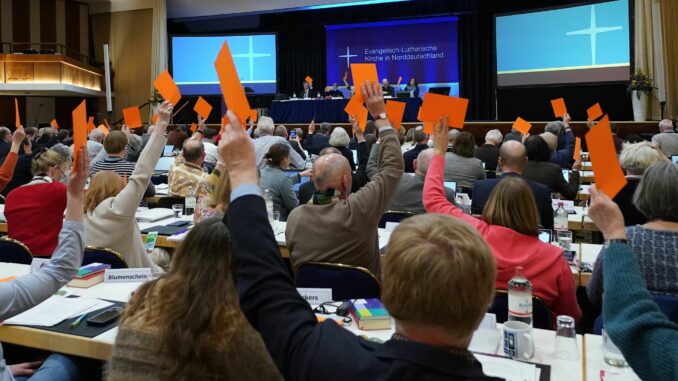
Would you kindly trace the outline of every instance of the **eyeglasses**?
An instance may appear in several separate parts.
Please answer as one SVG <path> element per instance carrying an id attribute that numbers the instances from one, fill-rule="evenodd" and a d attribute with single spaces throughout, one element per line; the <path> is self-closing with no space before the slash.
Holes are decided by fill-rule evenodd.
<path id="1" fill-rule="evenodd" d="M 61 173 L 61 176 L 62 178 L 65 177 L 65 173 L 57 166 L 52 167 Z"/>

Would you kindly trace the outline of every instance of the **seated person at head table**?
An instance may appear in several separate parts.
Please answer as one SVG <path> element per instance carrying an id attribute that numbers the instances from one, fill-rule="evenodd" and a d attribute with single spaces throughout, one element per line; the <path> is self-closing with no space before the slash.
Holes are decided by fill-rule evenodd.
<path id="1" fill-rule="evenodd" d="M 357 143 L 358 163 L 357 170 L 351 174 L 352 179 L 351 186 L 351 193 L 355 193 L 370 181 L 366 173 L 366 168 L 370 152 L 369 145 L 363 132 L 359 127 L 356 120 L 349 116 L 349 121 L 352 123 L 353 133 Z M 305 204 L 309 202 L 317 190 L 313 181 L 308 181 L 300 185 L 299 190 L 299 200 L 300 204 Z M 320 151 L 320 157 L 330 153 L 341 154 L 340 151 L 333 147 L 327 147 Z"/>
<path id="2" fill-rule="evenodd" d="M 407 84 L 404 86 L 402 91 L 406 91 L 410 92 L 410 97 L 414 98 L 418 98 L 420 93 L 420 90 L 418 85 L 418 81 L 414 78 L 410 78 Z"/>
<path id="3" fill-rule="evenodd" d="M 628 226 L 624 232 L 628 237 L 628 243 L 637 260 L 640 273 L 644 279 L 644 283 L 649 291 L 656 294 L 678 296 L 678 248 L 678 208 L 675 197 L 678 191 L 678 165 L 663 161 L 652 164 L 646 171 L 634 195 L 633 202 L 640 212 L 647 217 L 648 222 L 642 225 Z M 604 247 L 597 257 L 587 289 L 589 300 L 595 305 L 601 306 L 604 299 L 603 275 L 608 273 L 602 269 L 605 263 L 606 251 Z"/>
<path id="4" fill-rule="evenodd" d="M 522 266 L 526 277 L 532 284 L 533 295 L 542 299 L 551 311 L 554 323 L 556 315 L 570 315 L 578 322 L 582 314 L 577 302 L 575 285 L 572 277 L 572 273 L 560 247 L 541 242 L 539 238 L 538 214 L 532 191 L 525 181 L 518 177 L 508 177 L 501 180 L 492 192 L 484 208 L 482 218 L 474 217 L 465 213 L 459 208 L 447 200 L 443 187 L 444 156 L 447 144 L 447 120 L 442 118 L 440 122 L 435 125 L 433 138 L 435 154 L 429 167 L 424 186 L 423 203 L 428 213 L 437 213 L 449 215 L 467 223 L 480 233 L 493 251 L 497 267 L 496 288 L 505 290 L 517 267 Z"/>
<path id="5" fill-rule="evenodd" d="M 387 78 L 383 78 L 385 79 L 382 79 L 382 91 L 384 95 L 384 96 L 388 96 L 395 97 L 396 93 L 395 94 L 395 89 L 394 87 L 390 85 L 389 81 Z"/>
<path id="6" fill-rule="evenodd" d="M 13 177 L 15 168 L 19 158 L 19 154 L 23 141 L 26 140 L 26 135 L 25 130 L 23 127 L 16 129 L 11 138 L 11 145 L 0 168 L 0 192 L 9 184 Z"/>
<path id="7" fill-rule="evenodd" d="M 309 154 L 314 155 L 318 155 L 321 150 L 325 148 L 330 146 L 329 139 L 330 141 L 330 133 L 332 128 L 330 123 L 325 122 L 321 123 L 317 133 L 316 132 L 316 125 L 314 120 L 308 125 L 308 131 L 306 139 L 302 143 L 304 149 L 307 150 Z"/>
<path id="8" fill-rule="evenodd" d="M 159 278 L 143 284 L 132 296 L 123 313 L 110 360 L 107 369 L 107 381 L 145 380 L 150 381 L 200 379 L 227 380 L 283 380 L 269 354 L 259 333 L 254 330 L 241 311 L 234 279 L 237 269 L 232 266 L 231 247 L 228 229 L 220 219 L 212 218 L 196 224 L 189 232 L 173 256 L 171 270 Z"/>
<path id="9" fill-rule="evenodd" d="M 658 148 L 652 146 L 650 142 L 644 141 L 639 143 L 625 144 L 619 157 L 620 166 L 624 169 L 626 176 L 627 183 L 612 200 L 619 205 L 623 215 L 626 226 L 641 225 L 647 223 L 647 217 L 639 211 L 633 203 L 633 198 L 645 170 L 657 161 L 668 160 Z"/>
<path id="10" fill-rule="evenodd" d="M 231 190 L 227 172 L 223 163 L 219 161 L 212 173 L 199 182 L 196 191 L 197 198 L 195 211 L 193 219 L 195 224 L 203 220 L 211 218 L 222 218 L 227 209 Z"/>
<path id="11" fill-rule="evenodd" d="M 325 92 L 325 98 L 331 99 L 332 98 L 336 98 L 338 97 L 342 98 L 344 97 L 343 93 L 339 90 L 338 84 L 335 82 L 329 90 Z"/>
<path id="12" fill-rule="evenodd" d="M 286 227 L 286 239 L 293 268 L 312 261 L 323 261 L 364 267 L 378 276 L 380 259 L 377 236 L 378 224 L 400 180 L 404 165 L 396 132 L 390 125 L 388 120 L 381 119 L 376 121 L 381 139 L 379 170 L 372 180 L 355 193 L 350 193 L 352 186 L 352 178 L 349 164 L 344 156 L 336 154 L 329 154 L 316 159 L 313 168 L 313 181 L 317 189 L 311 203 L 295 208 L 289 216 Z M 377 83 L 372 83 L 363 91 L 369 111 L 374 117 L 386 112 L 381 89 Z"/>
<path id="13" fill-rule="evenodd" d="M 303 131 L 299 128 L 294 129 L 293 131 L 296 136 L 293 139 L 289 134 L 286 125 L 277 125 L 274 130 L 274 136 L 281 137 L 289 142 L 291 148 L 305 161 L 307 157 L 302 147 L 301 138 L 303 135 Z"/>
<path id="14" fill-rule="evenodd" d="M 268 190 L 273 203 L 273 211 L 278 212 L 281 221 L 286 221 L 290 212 L 299 205 L 299 200 L 293 188 L 294 184 L 301 182 L 301 176 L 309 177 L 312 171 L 308 170 L 288 176 L 286 172 L 289 168 L 290 162 L 290 149 L 288 145 L 278 143 L 272 146 L 266 156 L 267 166 L 261 171 L 260 186 L 263 191 Z"/>
<path id="15" fill-rule="evenodd" d="M 262 171 L 266 164 L 264 157 L 268 152 L 271 146 L 277 143 L 290 144 L 286 139 L 279 136 L 274 136 L 275 125 L 273 119 L 267 116 L 263 116 L 258 119 L 257 126 L 260 135 L 261 136 L 253 140 L 258 168 Z M 296 168 L 300 169 L 305 167 L 305 161 L 296 151 L 292 150 L 290 154 L 291 164 Z"/>
<path id="16" fill-rule="evenodd" d="M 445 156 L 444 177 L 446 182 L 456 182 L 457 186 L 471 189 L 476 181 L 481 180 L 486 178 L 485 169 L 483 168 L 482 161 L 474 157 L 475 149 L 475 143 L 473 135 L 468 132 L 461 132 L 455 137 L 451 152 L 448 152 Z"/>
<path id="17" fill-rule="evenodd" d="M 501 133 L 498 129 L 494 129 L 487 132 L 485 136 L 485 142 L 482 146 L 475 148 L 474 156 L 482 161 L 485 165 L 485 171 L 496 171 L 499 155 L 499 147 L 502 143 L 503 137 Z"/>
<path id="18" fill-rule="evenodd" d="M 480 364 L 468 350 L 472 335 L 491 304 L 494 294 L 493 278 L 496 269 L 491 252 L 481 237 L 467 225 L 446 216 L 432 215 L 416 216 L 404 221 L 394 230 L 385 256 L 381 295 L 384 306 L 395 319 L 395 335 L 383 344 L 367 340 L 330 321 L 319 323 L 308 303 L 300 296 L 280 256 L 275 238 L 268 222 L 265 206 L 256 183 L 256 171 L 254 155 L 250 146 L 245 144 L 247 137 L 237 122 L 226 128 L 220 153 L 229 170 L 234 189 L 228 213 L 224 220 L 231 234 L 233 253 L 239 263 L 238 278 L 240 306 L 253 327 L 259 331 L 269 352 L 286 380 L 315 380 L 321 373 L 324 380 L 446 380 L 455 379 L 478 380 L 499 380 L 484 375 Z M 388 161 L 398 161 L 402 173 L 402 161 L 393 131 L 384 130 L 384 121 L 377 121 L 382 130 L 383 145 Z M 378 84 L 365 92 L 371 112 L 381 112 L 374 99 L 375 94 L 381 99 Z M 448 296 L 449 290 L 456 290 L 456 303 L 439 303 Z"/>
<path id="19" fill-rule="evenodd" d="M 312 99 L 317 97 L 318 93 L 315 89 L 313 89 L 311 84 L 310 84 L 306 81 L 304 81 L 302 85 L 302 89 L 301 90 L 298 94 L 298 98 L 303 99 Z"/>
<path id="20" fill-rule="evenodd" d="M 471 208 L 472 214 L 477 215 L 482 214 L 485 207 L 492 192 L 501 179 L 512 177 L 520 178 L 523 170 L 528 161 L 525 147 L 522 143 L 512 140 L 506 142 L 501 146 L 499 160 L 499 165 L 502 171 L 502 175 L 494 179 L 479 180 L 474 184 Z M 554 225 L 554 219 L 552 201 L 548 188 L 546 186 L 531 181 L 527 181 L 534 197 L 539 215 L 539 223 L 546 229 L 553 229 Z"/>
<path id="21" fill-rule="evenodd" d="M 572 171 L 569 176 L 569 182 L 565 180 L 560 167 L 550 161 L 551 151 L 547 143 L 542 136 L 537 135 L 535 136 L 530 136 L 526 139 L 524 144 L 527 150 L 528 162 L 523 170 L 522 176 L 525 180 L 532 181 L 545 185 L 549 190 L 550 193 L 559 193 L 565 200 L 575 200 L 579 189 L 580 181 L 580 175 L 578 171 L 581 167 L 581 162 L 577 161 L 573 164 Z"/>
<path id="22" fill-rule="evenodd" d="M 168 174 L 168 192 L 170 196 L 186 197 L 189 192 L 189 189 L 194 191 L 200 181 L 204 180 L 207 175 L 202 168 L 203 161 L 206 155 L 203 144 L 200 140 L 194 139 L 190 139 L 185 142 L 181 155 L 183 160 L 170 167 Z"/>
<path id="23" fill-rule="evenodd" d="M 156 258 L 147 254 L 135 216 L 140 199 L 144 197 L 144 192 L 150 180 L 152 174 L 166 144 L 165 131 L 174 105 L 168 102 L 163 102 L 159 108 L 157 124 L 146 146 L 140 156 L 135 169 L 125 184 L 122 178 L 114 172 L 108 171 L 102 171 L 95 175 L 90 183 L 85 202 L 85 239 L 87 244 L 111 249 L 122 255 L 129 268 L 148 267 L 154 272 L 162 272 L 161 267 L 157 265 L 155 261 L 162 263 L 166 258 Z"/>
<path id="24" fill-rule="evenodd" d="M 329 145 L 335 148 L 346 158 L 349 163 L 352 172 L 356 170 L 356 164 L 354 160 L 353 152 L 347 148 L 350 142 L 350 138 L 346 130 L 342 127 L 336 127 L 330 135 Z"/>
<path id="25" fill-rule="evenodd" d="M 97 155 L 103 148 L 103 143 L 105 136 L 103 132 L 97 128 L 89 132 L 88 136 L 87 145 L 87 149 L 90 160 L 93 160 Z"/>
<path id="26" fill-rule="evenodd" d="M 563 169 L 569 169 L 574 154 L 576 139 L 574 134 L 569 124 L 571 119 L 568 113 L 563 116 L 563 122 L 557 121 L 547 123 L 544 133 L 540 134 L 546 141 L 551 151 L 550 161 Z"/>
<path id="27" fill-rule="evenodd" d="M 415 130 L 413 135 L 413 139 L 416 144 L 410 149 L 406 152 L 403 155 L 405 166 L 405 173 L 414 173 L 415 169 L 413 163 L 420 153 L 425 150 L 429 148 L 428 143 L 429 136 L 421 130 Z"/>
<path id="28" fill-rule="evenodd" d="M 137 163 L 125 160 L 128 150 L 129 135 L 130 133 L 128 126 L 124 125 L 120 131 L 112 131 L 104 138 L 104 150 L 106 155 L 104 159 L 91 165 L 90 171 L 90 175 L 94 176 L 101 171 L 112 171 L 120 176 L 129 178 L 137 165 Z M 154 197 L 156 192 L 154 185 L 149 182 L 145 191 L 144 196 L 139 202 L 139 206 L 147 207 L 146 197 Z"/>
<path id="29" fill-rule="evenodd" d="M 33 177 L 32 170 L 33 152 L 31 139 L 26 138 L 20 143 L 20 147 L 18 151 L 18 157 L 12 175 L 10 179 L 0 192 L 1 195 L 6 198 L 11 191 L 30 182 Z"/>
<path id="30" fill-rule="evenodd" d="M 674 128 L 673 123 L 670 119 L 665 119 L 659 122 L 659 129 L 660 133 L 653 136 L 652 139 L 652 143 L 655 144 L 669 159 L 673 156 L 678 155 L 678 133 L 676 133 Z"/>
<path id="31" fill-rule="evenodd" d="M 71 175 L 68 185 L 65 219 L 58 235 L 58 244 L 48 264 L 30 273 L 7 282 L 0 283 L 0 320 L 5 320 L 21 313 L 37 305 L 50 297 L 73 278 L 82 264 L 84 248 L 83 205 L 83 194 L 88 175 L 88 155 L 84 146 L 78 154 L 78 170 Z M 58 381 L 77 380 L 85 376 L 81 373 L 84 360 L 65 355 L 53 353 L 48 355 L 44 360 L 18 364 L 7 365 L 0 345 L 0 381 L 36 379 Z"/>
<path id="32" fill-rule="evenodd" d="M 422 197 L 425 178 L 431 160 L 433 156 L 433 149 L 429 148 L 420 152 L 413 164 L 415 170 L 414 174 L 404 173 L 387 208 L 388 211 L 403 211 L 421 214 L 427 213 L 422 202 Z M 452 202 L 455 196 L 455 190 L 445 187 L 444 189 L 448 200 Z"/>
<path id="33" fill-rule="evenodd" d="M 64 179 L 64 175 L 68 170 L 68 162 L 58 153 L 50 149 L 45 149 L 33 157 L 32 166 L 33 178 L 30 182 L 11 191 L 6 198 L 4 212 L 7 223 L 9 237 L 18 240 L 27 246 L 33 256 L 42 257 L 50 257 L 57 245 L 59 232 L 62 227 L 64 210 L 66 206 L 66 186 L 60 182 Z"/>
<path id="34" fill-rule="evenodd" d="M 675 380 L 678 376 L 678 324 L 669 320 L 654 301 L 653 296 L 646 287 L 633 246 L 625 242 L 629 238 L 626 233 L 622 214 L 619 207 L 593 185 L 590 189 L 591 197 L 591 205 L 589 209 L 589 215 L 595 224 L 599 226 L 607 244 L 604 273 L 604 282 L 605 296 L 603 300 L 603 311 L 604 329 L 636 374 L 643 380 Z"/>

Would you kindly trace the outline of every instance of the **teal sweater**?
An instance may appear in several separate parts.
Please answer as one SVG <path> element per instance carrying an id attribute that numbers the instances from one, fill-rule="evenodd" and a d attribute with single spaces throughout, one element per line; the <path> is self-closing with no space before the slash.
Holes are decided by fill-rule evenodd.
<path id="1" fill-rule="evenodd" d="M 604 284 L 603 313 L 605 329 L 634 371 L 644 380 L 678 380 L 678 324 L 672 322 L 658 309 L 646 287 L 631 249 L 628 245 L 616 243 L 609 246 L 604 261 Z"/>

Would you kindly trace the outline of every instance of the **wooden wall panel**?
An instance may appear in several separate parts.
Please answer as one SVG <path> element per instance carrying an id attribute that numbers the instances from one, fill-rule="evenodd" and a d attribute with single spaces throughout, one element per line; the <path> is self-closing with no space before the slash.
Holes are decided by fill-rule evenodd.
<path id="1" fill-rule="evenodd" d="M 79 59 L 80 43 L 80 18 L 79 14 L 80 6 L 78 3 L 68 1 L 65 5 L 66 7 L 66 46 L 68 49 L 67 55 L 75 59 Z"/>
<path id="2" fill-rule="evenodd" d="M 25 0 L 12 0 L 12 33 L 13 35 L 12 42 L 30 42 L 30 2 Z M 15 51 L 21 51 L 29 48 L 30 45 L 15 45 Z"/>
<path id="3" fill-rule="evenodd" d="M 41 42 L 50 43 L 56 43 L 56 0 L 41 0 L 40 7 L 40 38 Z M 43 45 L 43 49 L 52 49 L 56 50 L 53 45 Z"/>

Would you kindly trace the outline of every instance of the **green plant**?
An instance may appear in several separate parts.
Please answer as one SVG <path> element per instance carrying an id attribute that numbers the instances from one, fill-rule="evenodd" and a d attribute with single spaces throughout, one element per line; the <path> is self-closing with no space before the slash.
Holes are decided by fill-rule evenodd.
<path id="1" fill-rule="evenodd" d="M 653 88 L 652 80 L 647 74 L 640 70 L 636 70 L 630 77 L 630 81 L 627 87 L 627 93 L 629 94 L 635 90 L 637 98 L 640 99 L 642 93 L 649 95 Z"/>

